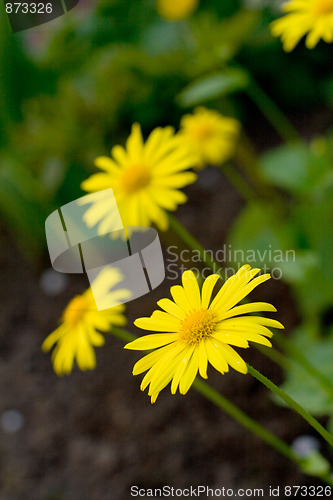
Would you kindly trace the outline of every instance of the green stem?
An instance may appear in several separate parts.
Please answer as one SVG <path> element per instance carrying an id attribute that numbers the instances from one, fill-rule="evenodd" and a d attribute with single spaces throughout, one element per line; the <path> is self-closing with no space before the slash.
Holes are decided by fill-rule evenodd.
<path id="1" fill-rule="evenodd" d="M 169 213 L 168 215 L 169 221 L 170 226 L 172 229 L 182 240 L 190 249 L 198 251 L 201 258 L 204 263 L 211 268 L 214 273 L 217 273 L 221 267 L 212 259 L 210 257 L 207 252 L 204 248 L 198 241 L 173 215 Z"/>
<path id="2" fill-rule="evenodd" d="M 333 445 L 333 435 L 328 432 L 310 413 L 301 406 L 292 398 L 286 393 L 258 371 L 249 365 L 247 363 L 248 370 L 250 374 L 283 400 L 316 430 L 332 447 Z"/>
<path id="3" fill-rule="evenodd" d="M 273 347 L 269 347 L 258 344 L 254 344 L 255 348 L 260 352 L 279 366 L 284 370 L 290 370 L 292 365 L 292 364 L 289 359 L 284 356 L 283 354 Z M 275 338 L 275 332 L 274 334 L 274 340 Z"/>
<path id="4" fill-rule="evenodd" d="M 223 164 L 218 167 L 231 184 L 244 200 L 248 202 L 252 202 L 257 199 L 257 195 L 246 181 L 237 171 L 232 165 L 228 164 Z"/>
<path id="5" fill-rule="evenodd" d="M 274 448 L 279 452 L 294 462 L 300 465 L 300 460 L 293 451 L 289 445 L 259 424 L 222 395 L 201 379 L 196 378 L 192 386 L 201 394 L 229 415 L 240 424 Z"/>
<path id="6" fill-rule="evenodd" d="M 306 371 L 315 378 L 331 399 L 333 396 L 333 385 L 329 379 L 328 379 L 312 365 L 291 341 L 286 339 L 276 332 L 274 338 L 282 345 L 290 356 Z M 211 268 L 213 272 L 217 272 L 221 267 L 210 257 L 202 246 L 175 217 L 169 214 L 170 225 L 175 232 L 191 249 L 199 251 L 202 261 Z M 281 354 L 276 351 L 276 354 L 268 355 L 268 349 L 264 352 L 270 358 L 285 369 L 290 369 L 290 363 L 287 358 L 283 358 Z M 260 349 L 259 347 L 255 345 L 256 349 Z M 245 298 L 243 302 L 247 302 Z"/>
<path id="7" fill-rule="evenodd" d="M 270 205 L 274 204 L 278 209 L 280 214 L 285 212 L 285 204 L 281 197 L 281 195 L 272 184 L 267 181 L 264 177 L 261 169 L 260 160 L 257 156 L 254 148 L 249 138 L 243 133 L 235 154 L 235 161 L 238 167 L 254 188 L 257 194 L 265 201 L 270 203 Z"/>
<path id="8" fill-rule="evenodd" d="M 123 328 L 112 326 L 111 333 L 118 338 L 126 342 L 127 343 L 133 341 L 137 338 L 137 336 L 128 331 Z"/>
<path id="9" fill-rule="evenodd" d="M 214 389 L 208 384 L 199 378 L 197 377 L 193 383 L 193 388 L 207 399 L 213 403 L 219 408 L 225 412 L 241 425 L 248 430 L 261 439 L 266 443 L 271 446 L 277 451 L 298 465 L 303 470 L 304 459 L 298 457 L 289 445 L 272 433 L 241 410 L 229 400 Z M 122 328 L 116 327 L 112 327 L 111 333 L 123 341 L 128 342 L 135 340 L 137 336 Z M 321 474 L 314 477 L 319 477 L 327 483 L 333 485 L 332 479 L 329 474 Z"/>
<path id="10" fill-rule="evenodd" d="M 240 424 L 277 450 L 277 451 L 298 464 L 300 464 L 300 460 L 286 443 L 266 429 L 245 413 L 201 379 L 197 378 L 196 379 L 193 384 L 194 388 L 205 397 L 236 420 Z M 112 327 L 111 333 L 123 341 L 128 342 L 135 340 L 137 337 L 130 332 L 122 328 L 116 327 Z"/>
<path id="11" fill-rule="evenodd" d="M 330 379 L 329 379 L 314 366 L 311 364 L 294 342 L 284 337 L 280 333 L 275 333 L 274 338 L 277 344 L 283 348 L 290 357 L 294 360 L 307 372 L 316 379 L 331 400 L 333 400 L 333 384 Z"/>
<path id="12" fill-rule="evenodd" d="M 250 84 L 247 88 L 247 92 L 250 97 L 283 140 L 288 144 L 293 144 L 302 141 L 301 136 L 291 123 L 276 105 L 274 102 L 256 82 L 252 77 Z"/>

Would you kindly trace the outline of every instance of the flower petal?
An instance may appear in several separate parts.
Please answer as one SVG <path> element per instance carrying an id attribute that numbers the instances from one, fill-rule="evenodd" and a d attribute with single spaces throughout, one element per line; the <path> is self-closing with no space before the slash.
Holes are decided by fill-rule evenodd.
<path id="1" fill-rule="evenodd" d="M 183 375 L 182 375 L 179 386 L 179 391 L 182 395 L 187 393 L 195 378 L 197 374 L 199 365 L 199 354 L 198 349 L 194 349 L 192 356 Z"/>
<path id="2" fill-rule="evenodd" d="M 200 309 L 201 305 L 200 289 L 196 278 L 194 274 L 191 270 L 188 270 L 183 273 L 182 278 L 183 287 L 188 301 L 194 309 Z"/>
<path id="3" fill-rule="evenodd" d="M 150 317 L 142 317 L 144 318 L 139 318 L 134 321 L 134 325 L 138 327 L 139 328 L 150 331 L 165 332 L 163 331 L 170 332 L 177 332 L 178 328 L 177 327 L 174 323 L 169 324 L 169 323 L 165 321 L 155 320 Z"/>
<path id="4" fill-rule="evenodd" d="M 124 346 L 125 349 L 138 350 L 146 350 L 158 348 L 176 341 L 178 338 L 178 333 L 161 333 L 157 334 L 146 335 L 138 338 L 132 342 L 129 343 Z"/>
<path id="5" fill-rule="evenodd" d="M 174 302 L 167 298 L 163 298 L 157 302 L 158 305 L 168 313 L 182 320 L 185 316 L 185 312 Z"/>
<path id="6" fill-rule="evenodd" d="M 213 340 L 208 337 L 205 341 L 205 347 L 209 363 L 218 371 L 223 374 L 229 371 L 228 363 L 222 351 L 219 347 L 216 339 Z"/>
<path id="7" fill-rule="evenodd" d="M 254 303 L 245 304 L 238 306 L 234 307 L 228 311 L 217 315 L 218 321 L 219 321 L 236 316 L 254 312 L 276 312 L 276 308 L 272 305 L 268 303 L 262 302 L 252 302 Z"/>
<path id="8" fill-rule="evenodd" d="M 212 293 L 216 283 L 220 277 L 218 274 L 213 274 L 206 278 L 206 279 L 203 284 L 201 294 L 202 297 L 201 302 L 202 307 L 208 309 L 211 298 Z"/>

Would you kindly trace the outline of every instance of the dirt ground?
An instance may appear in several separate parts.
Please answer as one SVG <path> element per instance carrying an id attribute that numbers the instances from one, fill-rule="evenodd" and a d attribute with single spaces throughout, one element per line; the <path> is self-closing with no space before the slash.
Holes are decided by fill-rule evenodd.
<path id="1" fill-rule="evenodd" d="M 7 410 L 15 410 L 20 415 L 21 423 L 16 433 L 0 428 L 0 500 L 129 500 L 131 484 L 145 488 L 157 488 L 167 485 L 177 488 L 204 485 L 214 488 L 264 488 L 266 493 L 269 486 L 319 484 L 313 479 L 300 474 L 295 466 L 246 430 L 192 389 L 186 396 L 171 396 L 168 388 L 161 393 L 155 405 L 151 405 L 148 395 L 139 391 L 141 377 L 132 377 L 131 370 L 140 353 L 123 350 L 121 341 L 108 335 L 105 347 L 97 349 L 98 365 L 95 371 L 85 373 L 75 369 L 71 375 L 59 379 L 53 372 L 49 355 L 41 352 L 41 342 L 57 325 L 58 319 L 69 298 L 86 286 L 84 278 L 71 276 L 65 292 L 56 297 L 49 297 L 40 286 L 40 276 L 49 265 L 47 254 L 44 263 L 37 270 L 25 262 L 7 231 L 3 229 L 0 238 L 1 296 L 0 325 L 0 418 Z M 241 207 L 241 200 L 219 172 L 208 170 L 201 175 L 199 183 L 189 190 L 192 202 L 180 209 L 178 215 L 186 226 L 193 231 L 206 247 L 216 249 L 223 243 L 227 228 Z M 213 386 L 263 425 L 291 444 L 298 435 L 311 433 L 310 428 L 288 410 L 277 406 L 271 401 L 266 390 L 249 375 L 245 376 L 232 371 L 223 377 L 210 368 L 209 381 Z M 286 335 L 298 320 L 287 287 L 281 282 L 270 280 L 255 295 L 274 304 L 278 307 L 278 318 L 286 325 Z M 141 298 L 128 305 L 129 329 L 136 332 L 131 323 L 136 316 L 151 315 L 155 299 L 167 296 L 171 281 L 167 280 L 148 297 Z M 278 383 L 282 380 L 281 371 L 254 348 L 243 352 L 245 359 Z M 167 234 L 162 241 L 173 241 Z"/>

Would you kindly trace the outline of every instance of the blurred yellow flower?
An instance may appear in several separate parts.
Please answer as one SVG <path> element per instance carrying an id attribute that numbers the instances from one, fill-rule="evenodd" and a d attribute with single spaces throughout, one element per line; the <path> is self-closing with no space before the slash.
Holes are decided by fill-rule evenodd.
<path id="1" fill-rule="evenodd" d="M 181 144 L 172 127 L 158 128 L 154 129 L 144 144 L 140 124 L 134 124 L 126 145 L 126 149 L 119 145 L 112 148 L 111 154 L 113 158 L 102 156 L 95 160 L 95 165 L 105 172 L 93 175 L 81 184 L 82 189 L 88 192 L 92 192 L 112 188 L 115 196 L 122 221 L 125 226 L 149 226 L 154 223 L 162 230 L 168 230 L 168 218 L 165 210 L 175 211 L 178 205 L 186 202 L 187 197 L 180 189 L 196 180 L 196 173 L 187 171 L 196 163 L 196 156 L 188 151 L 187 147 Z M 99 222 L 105 231 L 107 225 L 108 201 L 100 197 L 85 213 L 85 223 L 91 227 Z M 113 219 L 110 224 L 110 232 L 113 228 Z"/>
<path id="2" fill-rule="evenodd" d="M 244 265 L 237 273 L 226 281 L 212 301 L 212 292 L 220 275 L 212 274 L 204 281 L 201 292 L 193 271 L 184 271 L 182 278 L 183 286 L 174 286 L 170 289 L 174 302 L 167 298 L 160 300 L 157 304 L 165 311 L 155 310 L 150 318 L 138 318 L 134 324 L 141 329 L 162 332 L 141 337 L 126 345 L 126 349 L 141 350 L 156 349 L 135 364 L 132 374 L 136 375 L 148 370 L 141 383 L 141 391 L 148 386 L 152 404 L 156 399 L 160 391 L 171 381 L 171 393 L 175 394 L 178 387 L 181 394 L 186 394 L 198 373 L 206 379 L 208 362 L 217 370 L 223 374 L 229 370 L 229 366 L 242 373 L 247 373 L 247 367 L 244 361 L 231 346 L 245 348 L 249 347 L 248 341 L 271 346 L 270 340 L 266 339 L 274 334 L 266 327 L 283 328 L 282 324 L 275 320 L 257 316 L 243 316 L 249 313 L 263 311 L 276 311 L 275 307 L 266 302 L 256 302 L 235 307 L 237 303 L 245 297 L 257 286 L 270 278 L 269 273 L 254 278 L 261 269 L 253 269 L 248 265 Z"/>
<path id="3" fill-rule="evenodd" d="M 198 7 L 199 3 L 199 0 L 157 0 L 156 9 L 160 16 L 169 21 L 176 21 L 185 19 L 191 15 Z"/>
<path id="4" fill-rule="evenodd" d="M 197 167 L 202 168 L 207 165 L 219 165 L 231 158 L 234 153 L 240 130 L 240 124 L 236 119 L 224 116 L 215 110 L 210 110 L 203 107 L 199 107 L 195 109 L 193 114 L 187 114 L 182 117 L 178 134 L 182 143 L 188 147 L 197 154 L 198 160 Z"/>
<path id="5" fill-rule="evenodd" d="M 71 373 L 75 359 L 80 370 L 94 369 L 96 365 L 96 357 L 93 347 L 103 345 L 105 341 L 104 336 L 96 330 L 110 331 L 113 325 L 123 326 L 127 323 L 124 314 L 125 306 L 120 304 L 106 310 L 98 312 L 91 287 L 81 295 L 75 296 L 69 303 L 63 313 L 61 325 L 45 339 L 42 345 L 42 351 L 48 351 L 56 344 L 52 357 L 54 371 L 60 376 Z M 95 278 L 94 289 L 99 295 L 107 294 L 109 300 L 113 299 L 117 305 L 119 300 L 129 298 L 130 292 L 124 289 L 110 290 L 122 281 L 122 276 L 116 269 L 106 268 Z"/>
<path id="6" fill-rule="evenodd" d="M 303 36 L 307 34 L 305 45 L 311 49 L 322 39 L 330 44 L 333 40 L 333 0 L 291 0 L 283 4 L 282 10 L 288 14 L 271 23 L 271 31 L 273 36 L 280 37 L 283 43 L 284 50 L 289 52 L 294 48 Z"/>

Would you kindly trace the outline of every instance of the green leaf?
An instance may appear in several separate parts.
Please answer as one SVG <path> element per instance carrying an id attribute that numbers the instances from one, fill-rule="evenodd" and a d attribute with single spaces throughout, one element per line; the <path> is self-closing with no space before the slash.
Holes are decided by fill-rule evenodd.
<path id="1" fill-rule="evenodd" d="M 321 455 L 319 451 L 315 450 L 309 456 L 302 460 L 301 464 L 301 468 L 304 473 L 308 475 L 320 477 L 330 472 L 330 463 Z"/>
<path id="2" fill-rule="evenodd" d="M 285 382 L 282 384 L 281 388 L 302 406 L 315 416 L 320 417 L 329 415 L 333 415 L 333 401 L 318 381 L 298 364 L 293 363 L 287 373 Z M 294 342 L 302 349 L 303 355 L 307 358 L 309 362 L 324 374 L 329 380 L 333 380 L 333 338 L 321 338 L 316 339 L 310 338 L 308 328 L 305 326 L 299 328 L 294 332 L 293 337 Z M 273 396 L 273 398 L 277 404 L 285 406 L 281 399 Z"/>
<path id="3" fill-rule="evenodd" d="M 257 203 L 247 206 L 241 213 L 230 232 L 228 240 L 230 250 L 229 254 L 233 263 L 248 263 L 254 266 L 262 267 L 266 265 L 271 268 L 280 267 L 281 263 L 290 258 L 294 259 L 294 252 L 286 254 L 295 247 L 293 239 L 292 229 L 287 225 L 282 223 L 280 219 L 271 207 L 266 205 Z"/>
<path id="4" fill-rule="evenodd" d="M 261 170 L 264 177 L 275 185 L 297 194 L 306 194 L 313 191 L 316 188 L 326 183 L 327 177 L 330 173 L 327 164 L 322 157 L 313 153 L 309 149 L 302 145 L 288 146 L 284 145 L 267 152 L 261 158 Z"/>
<path id="5" fill-rule="evenodd" d="M 201 78 L 188 85 L 176 98 L 180 105 L 184 107 L 191 107 L 198 104 L 224 96 L 232 92 L 243 90 L 249 83 L 249 76 L 245 71 L 238 68 L 226 68 L 225 70 L 213 73 L 207 76 Z"/>
<path id="6" fill-rule="evenodd" d="M 45 239 L 44 222 L 48 214 L 48 208 L 37 182 L 23 166 L 19 167 L 6 162 L 0 170 L 0 211 L 4 214 L 10 230 L 15 234 L 17 243 L 21 250 L 33 260 L 38 259 L 45 245 Z"/>

